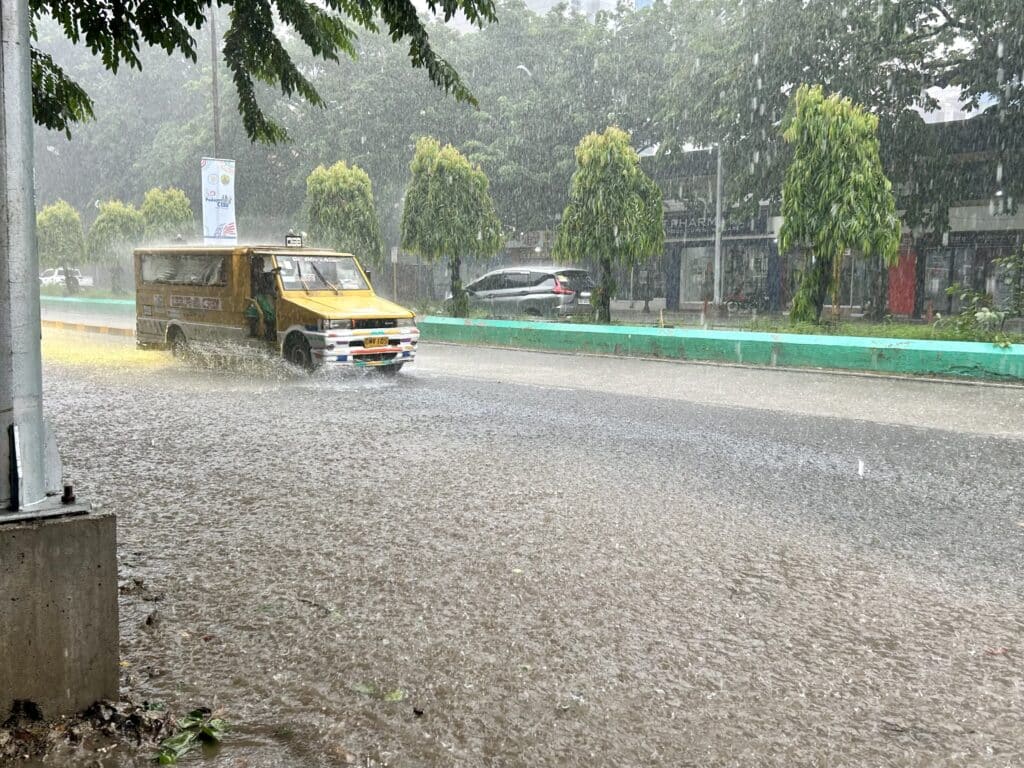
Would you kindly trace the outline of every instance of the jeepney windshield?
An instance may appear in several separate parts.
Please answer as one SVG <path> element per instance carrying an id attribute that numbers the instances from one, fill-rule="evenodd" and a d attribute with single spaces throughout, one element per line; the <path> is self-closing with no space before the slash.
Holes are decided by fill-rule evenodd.
<path id="1" fill-rule="evenodd" d="M 294 255 L 275 255 L 276 263 L 280 270 L 283 291 L 318 290 L 365 290 L 369 287 L 352 257 L 338 257 L 315 255 L 304 256 Z"/>

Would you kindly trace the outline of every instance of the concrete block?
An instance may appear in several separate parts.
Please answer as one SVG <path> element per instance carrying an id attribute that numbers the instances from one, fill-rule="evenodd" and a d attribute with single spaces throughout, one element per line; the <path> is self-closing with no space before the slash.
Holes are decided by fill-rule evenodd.
<path id="1" fill-rule="evenodd" d="M 0 722 L 5 718 L 15 700 L 31 700 L 47 719 L 83 710 L 101 698 L 117 699 L 119 686 L 119 641 L 116 548 L 116 517 L 110 512 L 25 522 L 0 524 Z"/>

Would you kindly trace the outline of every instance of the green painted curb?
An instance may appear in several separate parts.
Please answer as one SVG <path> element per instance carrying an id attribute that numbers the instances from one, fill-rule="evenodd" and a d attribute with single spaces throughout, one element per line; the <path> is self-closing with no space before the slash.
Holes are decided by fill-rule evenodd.
<path id="1" fill-rule="evenodd" d="M 423 340 L 566 352 L 745 364 L 759 366 L 817 368 L 904 374 L 1024 381 L 1024 344 L 1004 348 L 991 343 L 874 338 L 681 329 L 425 317 L 418 322 Z"/>

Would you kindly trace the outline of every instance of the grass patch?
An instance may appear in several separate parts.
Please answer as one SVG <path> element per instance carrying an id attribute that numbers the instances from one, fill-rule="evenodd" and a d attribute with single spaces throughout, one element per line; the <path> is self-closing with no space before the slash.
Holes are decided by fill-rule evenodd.
<path id="1" fill-rule="evenodd" d="M 963 341 L 991 342 L 997 340 L 991 335 L 982 335 L 960 331 L 955 328 L 938 324 L 895 322 L 867 323 L 848 322 L 815 324 L 803 323 L 792 324 L 784 320 L 756 320 L 736 329 L 739 330 L 785 334 L 820 335 L 885 338 L 912 340 Z M 1024 334 L 1016 333 L 1001 334 L 999 338 L 1015 344 L 1024 343 Z"/>

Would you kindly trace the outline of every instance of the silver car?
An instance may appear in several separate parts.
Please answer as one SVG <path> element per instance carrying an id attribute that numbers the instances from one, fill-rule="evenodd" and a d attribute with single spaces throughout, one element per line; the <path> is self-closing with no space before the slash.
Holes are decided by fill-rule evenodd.
<path id="1" fill-rule="evenodd" d="M 494 316 L 562 317 L 591 314 L 591 294 L 594 284 L 587 270 L 575 268 L 549 267 L 531 267 L 505 268 L 489 272 L 466 286 L 470 307 L 483 310 Z"/>

